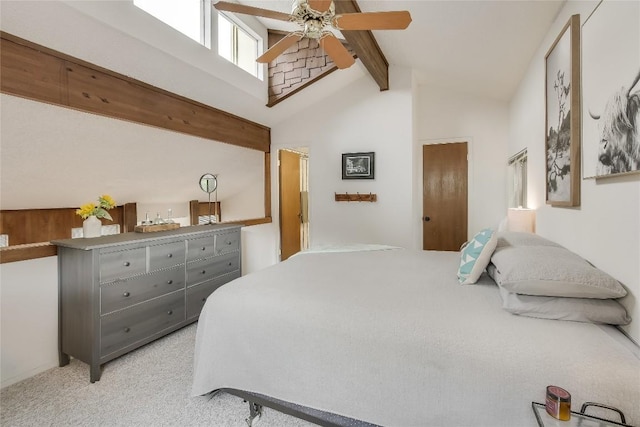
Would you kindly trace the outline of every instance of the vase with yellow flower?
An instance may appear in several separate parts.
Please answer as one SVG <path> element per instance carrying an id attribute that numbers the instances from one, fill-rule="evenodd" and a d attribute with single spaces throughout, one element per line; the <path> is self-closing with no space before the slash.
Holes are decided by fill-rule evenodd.
<path id="1" fill-rule="evenodd" d="M 98 203 L 90 202 L 81 206 L 76 212 L 76 213 L 84 219 L 83 226 L 83 237 L 87 238 L 92 237 L 99 237 L 101 234 L 102 224 L 99 218 L 105 218 L 109 220 L 113 220 L 108 211 L 117 205 L 111 196 L 105 194 L 99 197 L 98 198 Z"/>

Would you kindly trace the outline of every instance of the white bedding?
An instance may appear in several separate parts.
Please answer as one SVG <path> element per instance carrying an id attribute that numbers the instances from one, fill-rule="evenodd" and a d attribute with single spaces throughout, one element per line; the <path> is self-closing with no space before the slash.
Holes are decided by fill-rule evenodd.
<path id="1" fill-rule="evenodd" d="M 629 424 L 640 424 L 640 359 L 627 346 L 612 337 L 617 330 L 592 324 L 521 317 L 503 311 L 497 286 L 485 274 L 476 285 L 459 285 L 456 278 L 459 255 L 451 252 L 395 250 L 302 254 L 259 272 L 244 276 L 216 290 L 207 301 L 198 322 L 192 395 L 201 395 L 220 388 L 233 388 L 262 394 L 283 400 L 385 426 L 537 426 L 530 401 L 544 402 L 546 385 L 557 385 L 571 392 L 574 411 L 585 401 L 600 402 L 623 409 Z"/>

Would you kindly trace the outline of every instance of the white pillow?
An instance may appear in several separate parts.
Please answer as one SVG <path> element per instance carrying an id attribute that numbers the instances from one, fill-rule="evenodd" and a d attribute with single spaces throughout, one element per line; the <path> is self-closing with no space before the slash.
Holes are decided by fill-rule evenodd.
<path id="1" fill-rule="evenodd" d="M 521 295 L 508 292 L 505 288 L 500 288 L 500 293 L 503 303 L 503 309 L 513 314 L 537 318 L 607 324 L 620 325 L 626 325 L 632 322 L 626 310 L 619 302 L 613 299 L 573 298 Z"/>
<path id="2" fill-rule="evenodd" d="M 489 263 L 492 254 L 496 247 L 497 241 L 496 235 L 492 229 L 487 228 L 477 233 L 461 250 L 461 259 L 458 271 L 458 279 L 461 284 L 471 284 L 476 283 Z"/>
<path id="3" fill-rule="evenodd" d="M 528 295 L 603 299 L 624 297 L 627 293 L 623 286 L 616 280 L 604 272 L 594 267 L 578 255 L 560 246 L 505 246 L 496 248 L 491 258 L 491 262 L 495 265 L 496 269 L 494 279 L 499 286 L 512 293 Z"/>
<path id="4" fill-rule="evenodd" d="M 562 247 L 558 244 L 534 233 L 523 232 L 504 231 L 496 233 L 498 241 L 497 247 L 510 246 L 551 246 Z"/>

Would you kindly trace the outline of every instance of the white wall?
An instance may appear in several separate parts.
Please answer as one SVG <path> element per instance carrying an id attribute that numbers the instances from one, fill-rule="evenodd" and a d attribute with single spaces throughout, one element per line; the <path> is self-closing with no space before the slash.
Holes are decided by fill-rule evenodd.
<path id="1" fill-rule="evenodd" d="M 374 243 L 413 247 L 412 212 L 412 155 L 413 143 L 412 120 L 413 81 L 411 71 L 403 68 L 391 67 L 389 91 L 380 92 L 371 78 L 367 76 L 358 80 L 334 97 L 319 102 L 311 108 L 300 112 L 296 117 L 272 127 L 272 150 L 276 172 L 277 149 L 284 148 L 309 147 L 310 241 L 312 246 L 348 243 Z M 375 152 L 375 180 L 341 180 L 341 154 L 349 152 Z M 333 195 L 337 193 L 377 193 L 378 201 L 374 203 L 354 202 L 335 202 Z M 274 191 L 274 219 L 278 214 L 277 191 Z M 277 173 L 274 173 L 273 188 L 278 189 Z"/>
<path id="2" fill-rule="evenodd" d="M 400 67 L 391 67 L 391 89 L 386 92 L 376 92 L 372 81 L 366 77 L 353 83 L 337 97 L 317 103 L 312 109 L 301 111 L 299 115 L 272 128 L 272 150 L 275 159 L 278 148 L 309 147 L 310 177 L 310 221 L 312 246 L 354 242 L 387 244 L 413 248 L 422 248 L 422 159 L 422 144 L 438 141 L 469 140 L 470 152 L 469 231 L 470 235 L 486 227 L 495 227 L 506 214 L 507 203 L 505 190 L 508 124 L 508 106 L 505 102 L 478 98 L 433 87 L 415 85 L 411 71 Z M 376 154 L 375 180 L 341 180 L 341 153 L 373 150 Z M 334 192 L 366 193 L 371 192 L 378 194 L 377 203 L 334 202 Z M 277 188 L 277 174 L 273 174 L 273 188 Z M 277 194 L 274 194 L 273 206 L 277 208 Z"/>
<path id="3" fill-rule="evenodd" d="M 537 233 L 556 241 L 585 258 L 620 281 L 631 293 L 621 301 L 634 319 L 631 325 L 623 327 L 636 342 L 640 342 L 640 306 L 637 301 L 640 294 L 640 174 L 602 180 L 581 179 L 581 206 L 574 208 L 551 207 L 545 204 L 545 101 L 544 97 L 545 77 L 545 54 L 571 15 L 580 14 L 581 25 L 598 3 L 591 1 L 570 1 L 564 6 L 532 60 L 526 75 L 510 105 L 509 154 L 513 154 L 526 147 L 528 151 L 528 205 L 537 209 Z M 615 28 L 616 22 L 611 22 L 611 28 Z"/>
<path id="4" fill-rule="evenodd" d="M 58 298 L 57 275 L 57 257 L 46 257 L 41 259 L 0 264 L 0 298 L 1 302 L 0 315 L 0 378 L 2 388 L 58 365 Z"/>
<path id="5" fill-rule="evenodd" d="M 0 209 L 13 209 L 75 207 L 96 200 L 100 194 L 109 194 L 119 203 L 138 202 L 144 204 L 162 203 L 188 216 L 188 200 L 207 200 L 207 195 L 198 187 L 201 175 L 208 172 L 218 174 L 217 196 L 222 205 L 224 220 L 259 218 L 264 216 L 264 152 L 212 141 L 197 137 L 87 113 L 12 96 L 1 94 L 2 114 L 0 118 L 1 158 Z M 138 216 L 144 214 L 142 205 Z M 150 216 L 155 218 L 156 212 L 151 211 Z M 166 217 L 166 210 L 161 212 L 162 217 Z"/>
<path id="6" fill-rule="evenodd" d="M 502 101 L 480 98 L 437 87 L 424 85 L 420 87 L 418 98 L 417 127 L 418 135 L 417 139 L 421 156 L 422 144 L 467 141 L 469 152 L 469 199 L 468 232 L 470 236 L 487 227 L 495 228 L 506 215 L 507 203 L 505 189 L 507 170 L 508 105 Z"/>

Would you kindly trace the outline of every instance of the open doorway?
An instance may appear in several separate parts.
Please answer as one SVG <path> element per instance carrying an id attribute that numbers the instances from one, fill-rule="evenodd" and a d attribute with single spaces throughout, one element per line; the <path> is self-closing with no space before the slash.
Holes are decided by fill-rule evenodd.
<path id="1" fill-rule="evenodd" d="M 280 260 L 284 261 L 299 251 L 307 249 L 309 245 L 309 228 L 308 205 L 309 196 L 308 177 L 308 150 L 303 148 L 287 149 L 279 150 L 278 156 L 279 190 L 279 213 L 280 235 Z"/>

